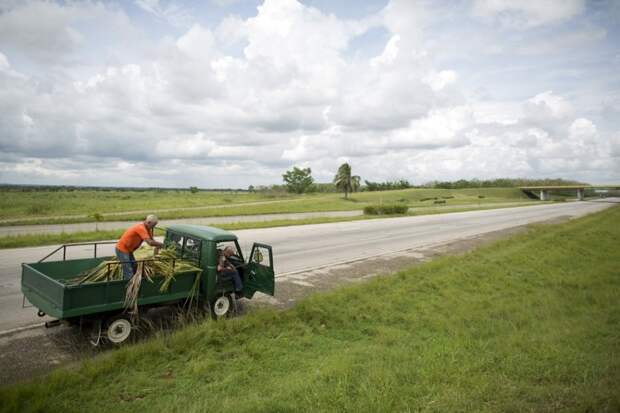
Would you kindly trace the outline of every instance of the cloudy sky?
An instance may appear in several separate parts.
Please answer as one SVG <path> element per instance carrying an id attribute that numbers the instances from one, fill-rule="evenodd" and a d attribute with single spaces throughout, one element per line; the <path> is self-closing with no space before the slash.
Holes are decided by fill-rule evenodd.
<path id="1" fill-rule="evenodd" d="M 0 0 L 0 182 L 13 183 L 129 186 L 236 187 L 281 183 L 281 174 L 293 166 L 311 167 L 316 181 L 330 182 L 339 164 L 348 161 L 356 174 L 370 181 L 404 178 L 416 183 L 464 178 L 531 177 L 561 177 L 601 183 L 620 182 L 620 0 L 469 0 L 437 1 L 389 0 L 215 0 L 55 1 Z"/>

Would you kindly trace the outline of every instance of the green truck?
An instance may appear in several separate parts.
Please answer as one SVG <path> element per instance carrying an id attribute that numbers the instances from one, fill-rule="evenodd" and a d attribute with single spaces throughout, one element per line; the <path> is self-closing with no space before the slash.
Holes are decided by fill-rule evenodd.
<path id="1" fill-rule="evenodd" d="M 115 344 L 124 343 L 130 336 L 137 320 L 125 310 L 125 297 L 128 280 L 112 280 L 74 285 L 65 282 L 111 258 L 97 256 L 102 244 L 109 244 L 114 242 L 100 242 L 63 245 L 37 263 L 22 263 L 21 287 L 25 298 L 37 309 L 39 317 L 47 315 L 57 319 L 45 324 L 49 326 L 63 322 L 87 328 L 91 333 L 91 343 L 96 346 L 103 339 Z M 165 292 L 160 290 L 164 277 L 153 277 L 152 282 L 144 281 L 141 285 L 138 298 L 139 315 L 153 307 L 168 305 L 179 305 L 190 301 L 207 310 L 216 318 L 224 317 L 230 314 L 234 306 L 235 295 L 232 281 L 217 273 L 217 254 L 229 245 L 237 252 L 229 259 L 237 269 L 243 280 L 243 297 L 251 299 L 257 291 L 273 296 L 275 286 L 272 247 L 255 242 L 246 261 L 239 245 L 237 236 L 230 232 L 212 227 L 180 224 L 167 226 L 163 244 L 174 247 L 182 259 L 190 261 L 202 270 L 177 273 Z M 93 246 L 93 258 L 67 259 L 67 249 L 78 247 Z M 47 260 L 62 252 L 62 260 Z"/>

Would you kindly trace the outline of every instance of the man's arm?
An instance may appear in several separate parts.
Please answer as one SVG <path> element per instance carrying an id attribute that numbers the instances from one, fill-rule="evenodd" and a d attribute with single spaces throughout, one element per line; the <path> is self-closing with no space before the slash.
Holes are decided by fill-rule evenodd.
<path id="1" fill-rule="evenodd" d="M 152 238 L 148 238 L 144 240 L 147 244 L 153 247 L 159 248 L 163 248 L 164 246 L 164 244 L 155 240 Z"/>

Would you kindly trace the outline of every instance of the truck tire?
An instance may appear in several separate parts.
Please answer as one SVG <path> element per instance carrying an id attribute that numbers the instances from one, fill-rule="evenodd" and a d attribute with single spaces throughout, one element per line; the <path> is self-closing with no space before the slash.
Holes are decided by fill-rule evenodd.
<path id="1" fill-rule="evenodd" d="M 216 319 L 220 319 L 228 317 L 232 314 L 233 310 L 233 302 L 230 294 L 226 294 L 216 297 L 210 304 L 210 310 L 212 318 Z"/>
<path id="2" fill-rule="evenodd" d="M 119 345 L 126 342 L 131 335 L 133 328 L 130 317 L 124 314 L 113 317 L 108 320 L 106 330 L 106 337 L 108 341 L 116 345 Z"/>

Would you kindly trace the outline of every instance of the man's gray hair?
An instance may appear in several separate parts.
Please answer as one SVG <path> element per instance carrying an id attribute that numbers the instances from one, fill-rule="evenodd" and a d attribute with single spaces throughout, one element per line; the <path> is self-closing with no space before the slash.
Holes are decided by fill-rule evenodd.
<path id="1" fill-rule="evenodd" d="M 157 224 L 158 222 L 158 217 L 155 215 L 151 214 L 146 217 L 145 222 L 153 224 Z"/>

